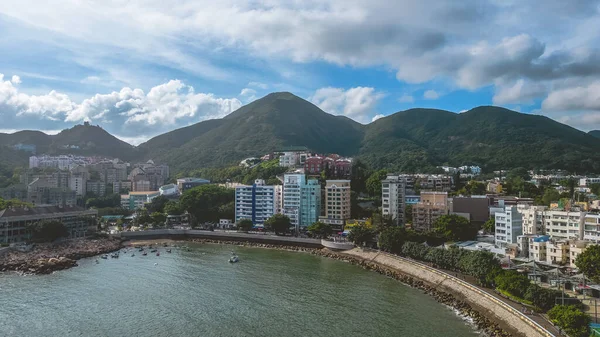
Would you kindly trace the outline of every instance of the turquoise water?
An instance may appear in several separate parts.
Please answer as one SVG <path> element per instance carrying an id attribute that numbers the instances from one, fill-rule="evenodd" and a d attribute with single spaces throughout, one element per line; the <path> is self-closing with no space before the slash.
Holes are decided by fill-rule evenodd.
<path id="1" fill-rule="evenodd" d="M 252 248 L 234 248 L 241 261 L 235 265 L 227 262 L 233 246 L 190 244 L 191 251 L 175 249 L 170 255 L 161 248 L 161 256 L 121 254 L 119 259 L 100 260 L 99 265 L 92 259 L 81 260 L 79 267 L 42 276 L 22 276 L 12 273 L 0 274 L 0 335 L 5 336 L 272 336 L 379 336 L 445 336 L 449 337 L 475 336 L 475 331 L 451 310 L 418 291 L 391 279 L 346 263 L 309 254 Z"/>

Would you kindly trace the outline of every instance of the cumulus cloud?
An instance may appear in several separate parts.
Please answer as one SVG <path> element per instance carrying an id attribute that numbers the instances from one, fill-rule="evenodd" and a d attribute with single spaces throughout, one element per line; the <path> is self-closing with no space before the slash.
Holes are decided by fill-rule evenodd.
<path id="1" fill-rule="evenodd" d="M 172 80 L 166 83 L 153 87 L 146 93 L 140 88 L 133 89 L 126 87 L 108 94 L 97 94 L 78 103 L 73 102 L 68 95 L 52 91 L 48 94 L 39 96 L 20 93 L 11 81 L 2 81 L 4 75 L 0 74 L 0 107 L 4 107 L 15 113 L 16 117 L 31 115 L 55 121 L 61 120 L 69 123 L 87 120 L 109 123 L 116 123 L 123 126 L 123 132 L 154 131 L 159 130 L 164 131 L 174 127 L 213 118 L 220 118 L 241 107 L 242 103 L 237 98 L 221 98 L 205 93 L 196 93 L 193 87 L 186 85 L 181 80 Z M 129 136 L 125 133 L 123 137 Z"/>
<path id="2" fill-rule="evenodd" d="M 431 100 L 435 100 L 439 98 L 441 96 L 434 90 L 428 90 L 424 92 L 423 97 L 425 99 Z"/>
<path id="3" fill-rule="evenodd" d="M 553 91 L 548 96 L 542 103 L 542 109 L 549 111 L 573 111 L 571 110 L 597 111 L 600 117 L 600 81 L 596 81 L 586 86 L 581 86 Z"/>
<path id="4" fill-rule="evenodd" d="M 328 87 L 317 90 L 309 99 L 309 100 L 318 106 L 323 110 L 329 113 L 337 115 L 343 115 L 363 123 L 371 120 L 370 116 L 374 114 L 377 103 L 384 95 L 371 87 L 357 87 L 348 89 Z"/>
<path id="5" fill-rule="evenodd" d="M 498 86 L 495 94 L 493 97 L 493 104 L 515 104 L 520 103 L 529 104 L 533 103 L 534 99 L 538 98 L 546 93 L 547 88 L 543 84 L 527 82 L 521 78 L 512 85 L 504 86 Z"/>

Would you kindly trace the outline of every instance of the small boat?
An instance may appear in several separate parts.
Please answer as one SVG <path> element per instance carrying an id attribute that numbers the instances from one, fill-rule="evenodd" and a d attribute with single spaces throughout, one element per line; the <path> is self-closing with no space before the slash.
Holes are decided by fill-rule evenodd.
<path id="1" fill-rule="evenodd" d="M 103 259 L 107 259 L 108 257 L 108 255 L 106 254 L 104 255 L 102 255 L 101 258 Z"/>
<path id="2" fill-rule="evenodd" d="M 160 256 L 160 252 L 158 252 L 157 251 L 156 256 Z"/>
<path id="3" fill-rule="evenodd" d="M 167 247 L 168 246 L 166 242 L 165 244 L 164 242 L 163 247 Z"/>
<path id="4" fill-rule="evenodd" d="M 133 257 L 135 256 L 135 253 L 134 253 L 130 256 Z"/>
<path id="5" fill-rule="evenodd" d="M 231 256 L 229 259 L 229 262 L 232 263 L 236 263 L 240 260 L 239 259 L 238 257 L 234 255 L 235 256 Z"/>
<path id="6" fill-rule="evenodd" d="M 96 259 L 95 262 L 97 264 L 99 264 L 99 260 Z"/>
<path id="7" fill-rule="evenodd" d="M 150 252 L 152 253 L 157 252 L 157 249 L 152 249 Z"/>
<path id="8" fill-rule="evenodd" d="M 138 250 L 138 251 L 143 252 L 144 250 L 143 246 L 142 248 L 141 246 Z"/>
<path id="9" fill-rule="evenodd" d="M 171 253 L 172 252 L 171 249 L 167 249 L 166 251 L 167 253 Z"/>
<path id="10" fill-rule="evenodd" d="M 117 253 L 115 253 L 111 255 L 111 258 L 119 258 L 119 254 Z"/>
<path id="11" fill-rule="evenodd" d="M 144 251 L 142 255 L 145 256 L 147 256 L 147 252 Z"/>

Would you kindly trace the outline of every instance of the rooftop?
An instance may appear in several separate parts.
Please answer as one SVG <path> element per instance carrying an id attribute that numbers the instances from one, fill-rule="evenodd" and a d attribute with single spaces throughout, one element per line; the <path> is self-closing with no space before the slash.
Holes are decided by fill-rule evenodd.
<path id="1" fill-rule="evenodd" d="M 87 210 L 83 207 L 75 206 L 43 206 L 41 207 L 29 207 L 7 208 L 0 211 L 0 218 L 5 218 L 17 216 L 37 215 L 41 215 L 62 213 L 79 212 L 83 212 Z"/>

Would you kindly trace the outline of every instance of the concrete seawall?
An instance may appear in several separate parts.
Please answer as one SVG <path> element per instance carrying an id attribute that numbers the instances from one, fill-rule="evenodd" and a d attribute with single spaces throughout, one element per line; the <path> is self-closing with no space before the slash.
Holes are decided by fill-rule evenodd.
<path id="1" fill-rule="evenodd" d="M 420 280 L 438 289 L 458 296 L 479 310 L 481 314 L 506 326 L 511 328 L 513 334 L 517 333 L 524 336 L 531 337 L 554 337 L 554 335 L 539 325 L 528 317 L 512 307 L 487 293 L 457 278 L 418 262 L 377 251 L 371 251 L 355 249 L 340 253 L 342 254 L 372 262 L 397 271 Z"/>
<path id="2" fill-rule="evenodd" d="M 162 239 L 202 239 L 226 241 L 241 241 L 265 244 L 295 246 L 309 248 L 323 248 L 320 240 L 314 239 L 301 238 L 260 234 L 251 234 L 234 232 L 216 231 L 186 230 L 164 229 L 166 230 L 154 230 L 134 232 L 122 232 L 119 237 L 124 240 L 139 240 Z"/>

